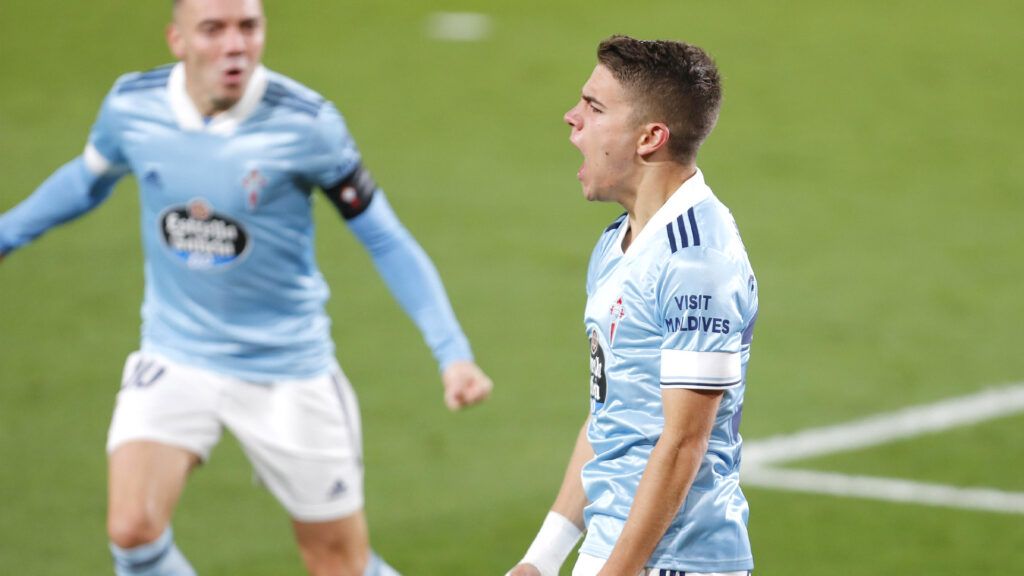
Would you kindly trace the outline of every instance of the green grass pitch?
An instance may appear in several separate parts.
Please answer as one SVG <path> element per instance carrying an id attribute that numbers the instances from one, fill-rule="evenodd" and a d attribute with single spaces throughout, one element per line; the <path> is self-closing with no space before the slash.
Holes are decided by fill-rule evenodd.
<path id="1" fill-rule="evenodd" d="M 709 49 L 724 73 L 726 95 L 721 120 L 700 157 L 708 182 L 736 215 L 760 281 L 761 312 L 750 369 L 743 433 L 748 440 L 820 426 L 1024 380 L 1022 345 L 1024 262 L 1024 187 L 1019 26 L 1024 14 L 1019 2 L 764 2 L 622 1 L 268 2 L 268 66 L 298 78 L 337 103 L 397 212 L 435 260 L 482 365 L 497 385 L 489 404 L 455 416 L 444 409 L 436 369 L 418 334 L 386 292 L 367 258 L 326 204 L 317 206 L 319 260 L 334 292 L 329 305 L 341 362 L 361 397 L 366 442 L 367 504 L 375 548 L 406 575 L 501 574 L 524 552 L 552 498 L 586 405 L 586 340 L 581 326 L 586 259 L 598 233 L 620 210 L 583 202 L 574 176 L 580 160 L 561 121 L 591 70 L 597 41 L 613 33 L 690 40 Z M 103 207 L 6 259 L 0 272 L 0 574 L 110 574 L 105 532 L 105 433 L 124 358 L 137 345 L 142 283 L 135 183 L 126 180 Z M 117 75 L 169 61 L 162 37 L 170 2 L 3 0 L 0 20 L 0 212 L 20 201 L 57 166 L 80 152 L 101 99 Z M 1016 573 L 1024 567 L 1018 516 L 748 489 L 758 575 L 931 574 Z M 253 486 L 248 466 L 234 442 L 227 439 L 189 484 L 174 524 L 180 545 L 203 575 L 302 575 L 286 517 L 267 493 Z M 1024 492 L 1021 416 L 805 464 L 819 469 Z M 491 16 L 491 35 L 478 43 L 440 42 L 423 33 L 434 11 L 476 11 Z"/>

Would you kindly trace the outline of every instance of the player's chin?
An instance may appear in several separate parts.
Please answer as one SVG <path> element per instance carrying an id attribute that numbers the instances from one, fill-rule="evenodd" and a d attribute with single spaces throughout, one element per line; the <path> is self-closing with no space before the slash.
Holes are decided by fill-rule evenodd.
<path id="1" fill-rule="evenodd" d="M 244 95 L 244 85 L 236 84 L 230 84 L 222 86 L 218 96 L 221 100 L 232 105 L 236 104 Z"/>

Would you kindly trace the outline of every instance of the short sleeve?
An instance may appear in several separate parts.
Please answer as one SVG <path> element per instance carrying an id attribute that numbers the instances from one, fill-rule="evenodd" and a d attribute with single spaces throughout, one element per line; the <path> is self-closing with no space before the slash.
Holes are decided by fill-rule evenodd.
<path id="1" fill-rule="evenodd" d="M 326 189 L 336 185 L 355 171 L 361 163 L 361 157 L 354 140 L 348 130 L 344 120 L 333 104 L 325 102 L 316 116 L 314 123 L 315 134 L 311 143 L 314 147 L 311 154 L 307 177 L 311 182 L 322 189 Z"/>
<path id="2" fill-rule="evenodd" d="M 747 274 L 741 264 L 712 249 L 676 252 L 667 265 L 658 284 L 657 312 L 662 328 L 660 380 L 662 387 L 706 389 L 726 389 L 742 383 L 742 360 L 741 351 L 745 326 L 752 319 L 746 318 L 748 307 Z"/>

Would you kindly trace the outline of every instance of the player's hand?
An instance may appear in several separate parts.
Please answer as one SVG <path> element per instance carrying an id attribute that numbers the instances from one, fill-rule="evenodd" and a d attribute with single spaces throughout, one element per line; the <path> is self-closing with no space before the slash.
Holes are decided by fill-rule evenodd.
<path id="1" fill-rule="evenodd" d="M 491 379 L 472 361 L 456 361 L 447 366 L 441 375 L 444 387 L 444 400 L 447 407 L 453 411 L 482 402 L 490 395 L 493 385 Z"/>
<path id="2" fill-rule="evenodd" d="M 541 572 L 534 565 L 526 563 L 516 565 L 511 571 L 507 572 L 505 576 L 541 576 Z"/>

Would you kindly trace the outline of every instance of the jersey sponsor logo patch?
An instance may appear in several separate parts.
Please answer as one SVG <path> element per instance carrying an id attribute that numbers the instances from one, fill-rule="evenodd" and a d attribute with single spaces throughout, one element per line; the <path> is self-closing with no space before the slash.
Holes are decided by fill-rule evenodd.
<path id="1" fill-rule="evenodd" d="M 665 319 L 665 324 L 667 332 L 690 332 L 699 331 L 707 333 L 725 334 L 729 334 L 731 328 L 730 321 L 726 319 L 714 317 L 690 316 L 682 317 L 670 317 Z"/>
<path id="2" fill-rule="evenodd" d="M 731 328 L 729 319 L 707 316 L 701 313 L 710 310 L 710 304 L 713 299 L 711 295 L 697 294 L 683 294 L 673 296 L 673 302 L 682 315 L 678 317 L 670 316 L 665 317 L 664 321 L 667 332 L 686 332 L 701 331 L 706 333 L 729 334 Z"/>
<path id="3" fill-rule="evenodd" d="M 596 327 L 590 331 L 590 395 L 593 401 L 597 404 L 604 404 L 607 394 L 607 384 L 605 358 L 603 351 L 600 344 L 598 333 Z"/>
<path id="4" fill-rule="evenodd" d="M 250 244 L 249 237 L 244 228 L 239 222 L 214 212 L 209 204 L 200 198 L 185 206 L 168 208 L 160 217 L 161 235 L 165 244 L 173 255 L 190 268 L 201 270 L 226 267 L 241 259 L 248 251 Z"/>

